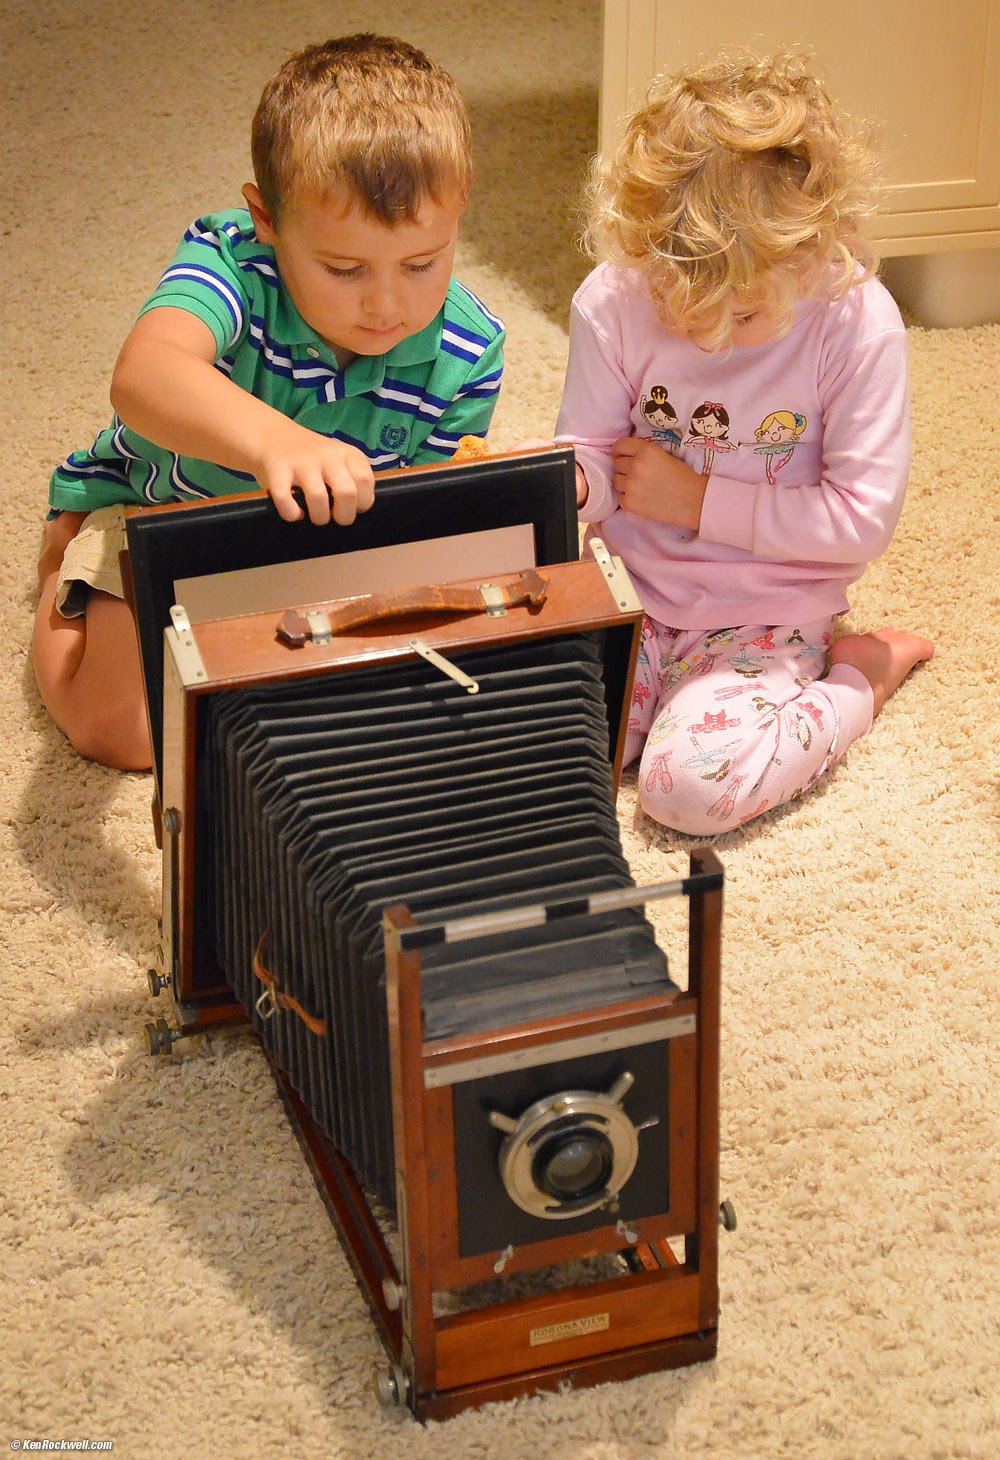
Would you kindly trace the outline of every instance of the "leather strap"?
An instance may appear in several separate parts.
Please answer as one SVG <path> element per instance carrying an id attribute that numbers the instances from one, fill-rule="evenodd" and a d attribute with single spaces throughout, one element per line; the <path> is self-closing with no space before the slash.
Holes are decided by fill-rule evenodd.
<path id="1" fill-rule="evenodd" d="M 252 962 L 254 974 L 263 985 L 274 1008 L 290 1011 L 303 1021 L 314 1035 L 325 1038 L 327 1030 L 326 1022 L 323 1018 L 313 1015 L 291 995 L 280 989 L 276 975 L 264 966 L 262 954 L 271 929 L 264 930 L 258 942 Z"/>
<path id="2" fill-rule="evenodd" d="M 298 610 L 289 610 L 282 616 L 277 629 L 278 639 L 292 647 L 299 647 L 316 636 L 315 625 L 318 618 L 332 635 L 395 617 L 442 613 L 481 613 L 497 604 L 505 608 L 526 604 L 532 607 L 539 607 L 545 600 L 548 584 L 533 568 L 522 573 L 513 583 L 505 585 L 493 584 L 470 588 L 450 585 L 428 585 L 392 593 L 373 594 L 346 601 L 328 613 L 312 613 L 307 616 Z"/>

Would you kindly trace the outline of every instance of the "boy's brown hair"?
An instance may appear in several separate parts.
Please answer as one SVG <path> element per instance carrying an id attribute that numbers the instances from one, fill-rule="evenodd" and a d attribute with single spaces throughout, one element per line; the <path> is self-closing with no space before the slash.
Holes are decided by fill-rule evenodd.
<path id="1" fill-rule="evenodd" d="M 252 123 L 251 152 L 257 185 L 274 220 L 303 196 L 323 196 L 341 186 L 373 217 L 387 224 L 414 220 L 422 198 L 429 195 L 437 201 L 453 186 L 464 200 L 471 185 L 471 133 L 465 105 L 451 76 L 421 51 L 403 40 L 365 33 L 311 45 L 289 57 L 264 89 Z"/>

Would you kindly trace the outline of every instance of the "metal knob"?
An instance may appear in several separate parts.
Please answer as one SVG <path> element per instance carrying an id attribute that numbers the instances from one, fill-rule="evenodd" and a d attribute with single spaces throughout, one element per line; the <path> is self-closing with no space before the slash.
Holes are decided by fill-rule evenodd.
<path id="1" fill-rule="evenodd" d="M 408 1382 L 405 1374 L 398 1364 L 392 1363 L 388 1370 L 376 1370 L 372 1377 L 374 1393 L 379 1404 L 386 1409 L 399 1408 L 405 1404 L 408 1391 Z"/>
<path id="2" fill-rule="evenodd" d="M 158 998 L 160 991 L 169 986 L 170 982 L 169 978 L 161 974 L 154 968 L 147 969 L 147 979 L 151 995 Z"/>
<path id="3" fill-rule="evenodd" d="M 635 1082 L 634 1076 L 626 1069 L 616 1080 L 607 1093 L 607 1098 L 615 1104 L 620 1104 L 625 1094 L 631 1089 Z"/>
<path id="4" fill-rule="evenodd" d="M 174 1040 L 180 1036 L 179 1031 L 172 1029 L 162 1017 L 154 1022 L 147 1022 L 145 1026 L 144 1035 L 147 1052 L 150 1056 L 168 1055 L 171 1051 Z"/>
<path id="5" fill-rule="evenodd" d="M 390 1277 L 385 1277 L 382 1282 L 382 1292 L 386 1305 L 390 1311 L 397 1311 L 401 1306 L 406 1294 L 405 1286 Z"/>

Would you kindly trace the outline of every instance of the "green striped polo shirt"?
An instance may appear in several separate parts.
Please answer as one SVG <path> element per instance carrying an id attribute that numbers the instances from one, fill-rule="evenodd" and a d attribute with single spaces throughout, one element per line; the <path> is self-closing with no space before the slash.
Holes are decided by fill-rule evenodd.
<path id="1" fill-rule="evenodd" d="M 306 427 L 361 449 L 376 470 L 448 460 L 463 434 L 485 435 L 495 406 L 503 367 L 504 325 L 456 279 L 452 278 L 442 311 L 427 327 L 381 355 L 358 357 L 339 370 L 334 352 L 300 316 L 280 278 L 272 249 L 257 239 L 248 210 L 236 209 L 200 217 L 188 228 L 169 267 L 139 314 L 164 304 L 189 310 L 210 328 L 216 340 L 216 367 L 252 394 Z M 133 505 L 211 497 L 254 489 L 252 476 L 158 447 L 115 418 L 88 449 L 75 451 L 54 470 L 50 485 L 51 509 L 89 511 L 118 501 Z"/>

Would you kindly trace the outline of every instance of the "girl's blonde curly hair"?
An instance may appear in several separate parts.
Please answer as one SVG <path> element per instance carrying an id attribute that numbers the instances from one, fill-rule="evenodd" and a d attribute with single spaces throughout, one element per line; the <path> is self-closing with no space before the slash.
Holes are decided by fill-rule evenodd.
<path id="1" fill-rule="evenodd" d="M 732 309 L 767 310 L 787 330 L 796 298 L 837 298 L 875 271 L 878 256 L 862 229 L 876 206 L 875 160 L 862 129 L 837 111 L 804 55 L 791 51 L 766 60 L 741 51 L 728 53 L 688 71 L 656 78 L 613 155 L 594 160 L 588 187 L 584 243 L 592 255 L 644 270 L 665 323 L 693 335 L 710 348 L 725 349 L 732 343 Z"/>

